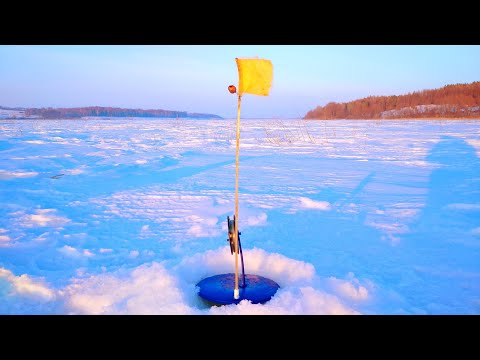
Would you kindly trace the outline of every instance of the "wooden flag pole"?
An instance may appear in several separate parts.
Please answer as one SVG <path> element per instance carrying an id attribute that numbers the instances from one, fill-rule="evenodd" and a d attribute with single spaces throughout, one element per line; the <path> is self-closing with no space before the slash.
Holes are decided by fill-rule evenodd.
<path id="1" fill-rule="evenodd" d="M 236 137 L 236 167 L 235 190 L 235 219 L 234 223 L 235 255 L 235 280 L 234 299 L 239 299 L 239 285 L 238 262 L 238 207 L 238 194 L 239 168 L 239 156 L 240 134 L 240 118 L 241 100 L 241 96 L 239 93 L 238 98 L 237 118 Z"/>

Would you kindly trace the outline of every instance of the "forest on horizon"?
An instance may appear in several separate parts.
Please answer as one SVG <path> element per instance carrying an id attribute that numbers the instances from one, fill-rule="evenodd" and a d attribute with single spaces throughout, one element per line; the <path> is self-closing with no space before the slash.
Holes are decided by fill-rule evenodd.
<path id="1" fill-rule="evenodd" d="M 468 84 L 457 84 L 447 85 L 442 88 L 418 91 L 402 95 L 382 96 L 372 96 L 348 102 L 341 103 L 331 102 L 323 106 L 319 106 L 307 113 L 303 119 L 317 119 L 321 120 L 338 119 L 388 119 L 411 118 L 480 118 L 480 81 Z"/>

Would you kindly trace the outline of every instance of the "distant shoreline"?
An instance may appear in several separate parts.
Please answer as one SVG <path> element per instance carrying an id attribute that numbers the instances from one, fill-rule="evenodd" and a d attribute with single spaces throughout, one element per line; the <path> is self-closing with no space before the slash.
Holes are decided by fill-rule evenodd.
<path id="1" fill-rule="evenodd" d="M 0 116 L 0 121 L 5 120 L 58 120 L 65 121 L 86 120 L 84 121 L 91 120 L 117 120 L 121 119 L 138 120 L 142 120 L 146 119 L 163 121 L 161 120 L 224 120 L 223 118 L 193 117 L 137 117 L 124 116 L 120 117 L 90 117 L 68 118 L 51 118 L 29 117 L 21 117 L 1 118 Z"/>
<path id="2" fill-rule="evenodd" d="M 136 109 L 112 107 L 106 107 L 94 106 L 71 108 L 10 108 L 0 106 L 0 119 L 61 119 L 65 120 L 76 119 L 103 118 L 180 118 L 203 119 L 223 119 L 219 115 L 212 114 L 172 110 L 154 109 Z"/>

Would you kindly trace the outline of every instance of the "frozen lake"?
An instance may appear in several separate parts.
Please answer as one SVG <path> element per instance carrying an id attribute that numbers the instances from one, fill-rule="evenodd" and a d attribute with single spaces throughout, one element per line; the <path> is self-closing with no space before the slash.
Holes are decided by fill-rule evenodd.
<path id="1" fill-rule="evenodd" d="M 282 287 L 265 306 L 247 303 L 210 308 L 197 297 L 195 283 L 207 276 L 235 270 L 227 240 L 226 217 L 234 213 L 235 159 L 235 120 L 96 119 L 88 120 L 0 120 L 0 314 L 332 314 L 480 314 L 480 120 L 355 121 L 242 120 L 240 160 L 239 228 L 242 233 L 246 272 L 270 277 Z"/>

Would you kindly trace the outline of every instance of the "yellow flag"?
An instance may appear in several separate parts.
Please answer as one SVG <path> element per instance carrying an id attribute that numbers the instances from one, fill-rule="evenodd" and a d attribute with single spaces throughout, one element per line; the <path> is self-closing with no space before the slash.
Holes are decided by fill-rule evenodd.
<path id="1" fill-rule="evenodd" d="M 273 66 L 270 60 L 254 58 L 236 58 L 239 76 L 239 88 L 238 92 L 240 96 L 244 93 L 248 93 L 256 95 L 268 96 L 270 88 L 272 84 L 273 74 Z"/>

